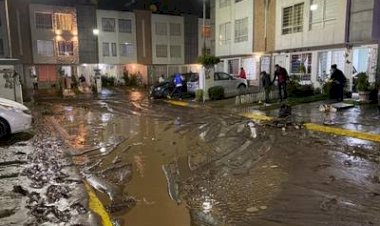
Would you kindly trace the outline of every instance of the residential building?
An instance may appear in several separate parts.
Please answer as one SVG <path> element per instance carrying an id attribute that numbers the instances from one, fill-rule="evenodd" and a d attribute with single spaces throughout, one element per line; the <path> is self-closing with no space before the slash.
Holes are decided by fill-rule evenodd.
<path id="1" fill-rule="evenodd" d="M 99 31 L 98 38 L 98 52 L 99 64 L 94 67 L 99 67 L 101 75 L 102 74 L 115 77 L 121 76 L 124 71 L 128 71 L 129 65 L 136 67 L 137 61 L 137 53 L 136 49 L 137 45 L 136 36 L 136 21 L 135 14 L 132 12 L 117 11 L 109 10 L 97 10 L 97 27 Z M 133 72 L 129 70 L 130 73 L 136 73 L 139 71 Z"/>
<path id="2" fill-rule="evenodd" d="M 329 69 L 332 64 L 337 64 L 339 68 L 343 70 L 350 79 L 352 66 L 349 68 L 346 63 L 348 54 L 346 49 L 347 35 L 347 12 L 348 8 L 347 1 L 333 0 L 289 0 L 287 1 L 277 1 L 276 8 L 276 27 L 275 46 L 274 63 L 285 67 L 291 75 L 300 77 L 301 81 L 305 83 L 311 83 L 318 87 L 329 75 Z"/>
<path id="3" fill-rule="evenodd" d="M 254 33 L 254 0 L 215 0 L 215 30 L 216 39 L 215 54 L 222 59 L 222 63 L 218 66 L 218 70 L 222 70 L 234 75 L 238 75 L 240 67 L 244 67 L 246 71 L 248 79 L 252 80 L 256 79 L 257 73 L 257 69 L 254 65 L 256 64 L 255 61 L 253 45 Z"/>
<path id="4" fill-rule="evenodd" d="M 349 39 L 350 47 L 349 45 L 350 52 L 349 59 L 352 63 L 354 73 L 365 72 L 369 75 L 370 82 L 374 82 L 376 76 L 379 72 L 378 67 L 378 56 L 379 52 L 378 50 L 380 38 L 380 27 L 378 26 L 380 23 L 380 2 L 375 0 L 351 0 L 349 3 L 350 10 L 349 15 L 350 18 L 349 23 Z"/>
<path id="5" fill-rule="evenodd" d="M 33 57 L 34 73 L 38 76 L 38 80 L 41 87 L 45 87 L 53 85 L 58 81 L 58 70 L 62 69 L 65 76 L 70 77 L 75 75 L 76 66 L 79 64 L 79 48 L 78 33 L 76 9 L 73 7 L 33 4 L 29 4 L 29 11 L 31 37 Z"/>

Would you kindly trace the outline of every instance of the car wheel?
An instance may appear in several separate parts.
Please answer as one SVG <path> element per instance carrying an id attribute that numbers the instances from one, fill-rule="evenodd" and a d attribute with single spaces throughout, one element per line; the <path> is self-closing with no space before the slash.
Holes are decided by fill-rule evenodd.
<path id="1" fill-rule="evenodd" d="M 163 97 L 166 98 L 170 95 L 168 94 L 170 94 L 168 89 L 165 89 L 162 93 Z"/>
<path id="2" fill-rule="evenodd" d="M 246 88 L 248 88 L 243 84 L 242 84 L 238 86 L 239 93 L 242 94 L 246 92 Z"/>
<path id="3" fill-rule="evenodd" d="M 8 123 L 5 119 L 0 118 L 0 138 L 2 138 L 10 134 L 10 127 Z"/>

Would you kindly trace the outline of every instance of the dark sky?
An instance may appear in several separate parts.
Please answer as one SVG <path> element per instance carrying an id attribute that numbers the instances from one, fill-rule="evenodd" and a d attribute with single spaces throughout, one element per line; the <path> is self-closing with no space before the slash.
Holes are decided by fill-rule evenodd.
<path id="1" fill-rule="evenodd" d="M 131 11 L 134 9 L 143 9 L 150 10 L 152 5 L 155 5 L 155 8 L 157 8 L 157 13 L 174 14 L 192 14 L 202 16 L 202 4 L 203 0 L 98 0 L 98 4 L 99 8 L 103 9 L 126 10 Z"/>

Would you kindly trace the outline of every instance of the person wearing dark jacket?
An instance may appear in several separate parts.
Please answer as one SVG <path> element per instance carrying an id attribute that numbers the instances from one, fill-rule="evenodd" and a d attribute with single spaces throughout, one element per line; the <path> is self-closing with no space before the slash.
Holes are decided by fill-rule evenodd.
<path id="1" fill-rule="evenodd" d="M 334 65 L 331 65 L 331 69 L 332 75 L 331 73 L 332 87 L 331 94 L 332 94 L 331 98 L 336 98 L 338 102 L 342 102 L 343 101 L 344 93 L 344 89 L 346 81 L 346 78 L 344 74 L 341 70 L 338 69 L 336 64 L 332 64 Z"/>
<path id="2" fill-rule="evenodd" d="M 265 95 L 265 103 L 268 104 L 269 102 L 269 96 L 271 89 L 272 84 L 270 76 L 266 71 L 263 71 L 259 74 L 261 74 L 261 78 L 263 89 L 264 87 Z"/>
<path id="3" fill-rule="evenodd" d="M 287 100 L 287 83 L 289 79 L 289 77 L 288 73 L 286 69 L 276 64 L 275 66 L 275 70 L 273 82 L 277 79 L 277 81 L 279 92 L 279 96 L 282 103 L 283 99 Z"/>

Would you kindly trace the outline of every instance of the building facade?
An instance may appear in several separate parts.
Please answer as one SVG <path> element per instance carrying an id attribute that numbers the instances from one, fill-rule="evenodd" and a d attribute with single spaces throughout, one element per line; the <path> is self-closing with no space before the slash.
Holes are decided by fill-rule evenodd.
<path id="1" fill-rule="evenodd" d="M 215 43 L 216 41 L 215 50 L 215 54 L 222 59 L 222 63 L 218 66 L 218 70 L 222 70 L 234 75 L 238 75 L 240 67 L 244 67 L 246 71 L 248 80 L 254 80 L 256 76 L 255 59 L 253 55 L 254 51 L 253 47 L 254 31 L 254 0 L 215 0 Z"/>
<path id="2" fill-rule="evenodd" d="M 79 45 L 76 8 L 72 7 L 34 4 L 29 4 L 29 16 L 31 36 L 33 62 L 32 73 L 38 76 L 38 83 L 43 87 L 54 85 L 59 79 L 59 72 L 60 70 L 65 77 L 77 76 L 76 68 L 79 63 Z"/>

